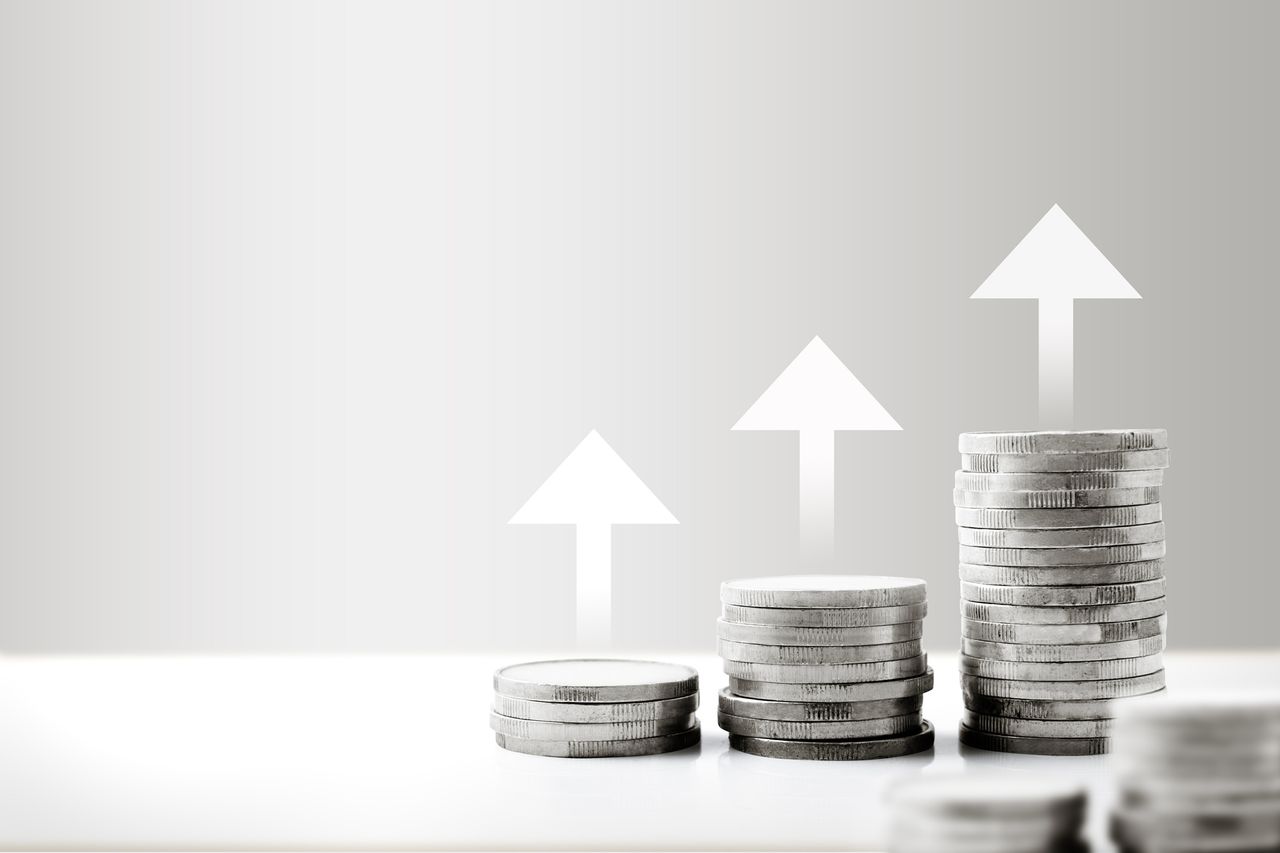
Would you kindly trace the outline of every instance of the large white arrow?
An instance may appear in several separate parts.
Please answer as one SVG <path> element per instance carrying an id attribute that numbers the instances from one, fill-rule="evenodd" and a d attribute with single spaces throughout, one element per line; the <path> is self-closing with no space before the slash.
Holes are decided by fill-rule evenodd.
<path id="1" fill-rule="evenodd" d="M 1041 427 L 1069 429 L 1073 426 L 1073 300 L 1078 299 L 1138 299 L 1140 295 L 1058 205 L 1054 205 L 979 287 L 970 298 L 1038 299 L 1039 321 L 1039 418 Z"/>
<path id="2" fill-rule="evenodd" d="M 783 430 L 799 432 L 799 522 L 803 567 L 808 570 L 830 571 L 834 550 L 835 503 L 835 432 L 842 430 L 901 430 L 899 425 L 819 337 L 815 337 L 731 429 L 736 430 Z"/>
<path id="3" fill-rule="evenodd" d="M 513 517 L 510 524 L 576 524 L 576 588 L 577 640 L 580 645 L 593 646 L 608 645 L 611 637 L 611 527 L 615 524 L 678 524 L 676 519 L 596 431 L 592 430 Z"/>

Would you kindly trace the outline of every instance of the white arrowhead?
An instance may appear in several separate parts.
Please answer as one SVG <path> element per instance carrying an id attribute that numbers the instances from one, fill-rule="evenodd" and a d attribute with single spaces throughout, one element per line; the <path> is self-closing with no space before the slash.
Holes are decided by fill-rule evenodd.
<path id="1" fill-rule="evenodd" d="M 731 429 L 738 430 L 838 431 L 843 430 L 901 430 L 900 426 L 820 338 L 816 336 L 749 409 Z"/>

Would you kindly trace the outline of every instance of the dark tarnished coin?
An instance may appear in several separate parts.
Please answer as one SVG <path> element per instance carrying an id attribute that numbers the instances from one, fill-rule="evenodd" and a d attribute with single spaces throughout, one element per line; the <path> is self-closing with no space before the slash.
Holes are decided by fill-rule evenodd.
<path id="1" fill-rule="evenodd" d="M 729 738 L 730 746 L 736 750 L 755 755 L 773 758 L 812 760 L 870 760 L 915 754 L 932 748 L 934 740 L 934 729 L 928 721 L 923 721 L 921 730 L 917 733 L 883 738 L 853 740 L 802 741 L 748 737 L 730 734 Z"/>
<path id="2" fill-rule="evenodd" d="M 966 710 L 962 718 L 963 724 L 974 731 L 1017 737 L 1098 738 L 1110 737 L 1113 723 L 1110 719 L 1086 720 L 1032 720 L 985 715 Z"/>
<path id="3" fill-rule="evenodd" d="M 960 744 L 986 750 L 1025 754 L 1060 756 L 1084 756 L 1105 754 L 1110 751 L 1111 743 L 1109 738 L 1099 737 L 1064 738 L 1060 737 L 1017 737 L 977 731 L 962 725 L 960 729 Z"/>

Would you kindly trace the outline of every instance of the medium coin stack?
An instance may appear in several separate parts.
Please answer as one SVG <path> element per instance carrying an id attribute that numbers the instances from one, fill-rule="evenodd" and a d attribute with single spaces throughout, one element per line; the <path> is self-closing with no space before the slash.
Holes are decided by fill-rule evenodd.
<path id="1" fill-rule="evenodd" d="M 1082 432 L 979 432 L 960 435 L 961 470 L 956 473 L 954 495 L 959 537 L 962 620 L 961 676 L 966 709 L 960 734 L 961 743 L 988 750 L 1049 755 L 1088 755 L 1108 752 L 1114 700 L 1161 691 L 1165 682 L 1162 655 L 1165 639 L 1164 531 L 1160 492 L 1168 456 L 1166 431 L 1153 429 Z"/>
<path id="2" fill-rule="evenodd" d="M 1081 786 L 1066 782 L 1025 775 L 956 774 L 921 777 L 895 786 L 889 791 L 891 853 L 1072 853 L 1089 849 L 1081 837 L 1086 811 L 1086 794 Z"/>
<path id="3" fill-rule="evenodd" d="M 723 616 L 718 623 L 718 649 L 731 685 L 719 695 L 719 725 L 728 732 L 731 748 L 761 756 L 792 759 L 857 760 L 909 755 L 932 748 L 935 731 L 921 715 L 923 694 L 933 687 L 933 674 L 921 647 L 922 621 L 926 613 L 926 588 L 924 580 L 897 577 L 818 575 L 731 580 L 721 585 Z"/>
<path id="4" fill-rule="evenodd" d="M 1159 698 L 1129 703 L 1119 713 L 1116 721 L 1114 766 L 1120 792 L 1111 825 L 1112 837 L 1124 853 L 1215 853 L 1280 850 L 1280 693 L 1189 698 Z"/>
<path id="5" fill-rule="evenodd" d="M 498 746 L 517 752 L 552 757 L 581 758 L 641 756 L 675 751 L 698 744 L 701 732 L 695 715 L 699 703 L 697 671 L 683 665 L 646 661 L 601 659 L 573 659 L 533 662 L 504 667 L 494 674 L 495 695 L 490 720 Z"/>

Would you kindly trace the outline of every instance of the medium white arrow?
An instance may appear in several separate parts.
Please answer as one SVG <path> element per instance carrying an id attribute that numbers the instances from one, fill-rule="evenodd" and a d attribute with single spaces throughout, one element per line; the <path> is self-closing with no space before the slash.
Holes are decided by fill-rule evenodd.
<path id="1" fill-rule="evenodd" d="M 970 297 L 974 298 L 1037 299 L 1039 320 L 1039 419 L 1041 428 L 1071 428 L 1073 424 L 1073 300 L 1078 299 L 1139 299 L 1140 295 L 1058 205 L 1054 205 Z"/>
<path id="2" fill-rule="evenodd" d="M 783 430 L 799 432 L 799 519 L 802 559 L 805 570 L 830 571 L 834 550 L 835 503 L 835 432 L 842 430 L 901 430 L 899 425 L 819 337 L 815 337 L 731 429 L 736 430 Z"/>
<path id="3" fill-rule="evenodd" d="M 576 524 L 576 597 L 577 639 L 580 645 L 608 645 L 611 635 L 611 527 L 615 524 L 678 524 L 676 519 L 596 431 L 592 430 L 510 520 L 511 524 Z"/>

